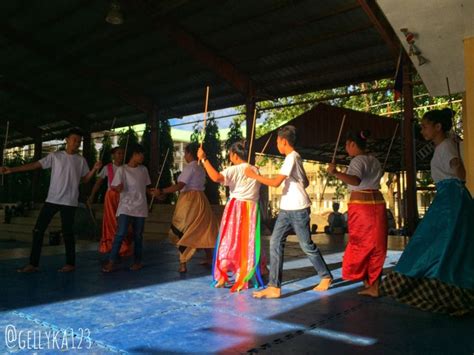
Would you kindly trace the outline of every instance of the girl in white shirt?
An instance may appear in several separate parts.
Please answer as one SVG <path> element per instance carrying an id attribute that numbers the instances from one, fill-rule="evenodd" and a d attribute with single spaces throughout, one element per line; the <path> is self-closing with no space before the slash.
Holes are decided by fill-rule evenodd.
<path id="1" fill-rule="evenodd" d="M 118 168 L 123 165 L 124 157 L 124 149 L 117 146 L 111 150 L 112 162 L 104 166 L 100 173 L 98 174 L 96 182 L 87 203 L 92 204 L 95 196 L 105 180 L 107 181 L 107 190 L 104 199 L 101 239 L 99 245 L 99 252 L 103 254 L 110 253 L 117 229 L 117 223 L 116 212 L 119 204 L 120 194 L 110 187 Z M 119 254 L 121 257 L 131 256 L 133 252 L 132 242 L 133 240 L 133 235 L 129 232 L 127 236 L 125 237 L 120 249 Z"/>
<path id="2" fill-rule="evenodd" d="M 464 183 L 466 172 L 455 142 L 450 136 L 454 112 L 449 109 L 428 111 L 422 119 L 422 134 L 426 140 L 432 141 L 436 147 L 431 163 L 431 173 L 436 186 L 436 196 L 424 217 L 417 227 L 402 255 L 394 271 L 383 280 L 379 289 L 370 296 L 389 295 L 399 301 L 424 310 L 455 315 L 461 315 L 474 311 L 474 234 L 473 230 L 474 206 L 473 201 Z"/>
<path id="3" fill-rule="evenodd" d="M 179 272 L 183 273 L 187 271 L 187 264 L 195 253 L 197 249 L 204 249 L 207 257 L 203 264 L 212 265 L 212 251 L 214 247 L 218 233 L 218 220 L 212 211 L 211 206 L 204 192 L 205 189 L 206 177 L 204 169 L 197 162 L 197 157 L 198 143 L 190 143 L 185 148 L 185 153 L 184 157 L 187 163 L 184 167 L 182 173 L 179 175 L 177 184 L 172 185 L 163 189 L 158 189 L 157 194 L 167 194 L 179 191 L 180 192 L 173 216 L 171 227 L 169 233 L 170 241 L 175 244 L 178 250 L 180 263 Z"/>
<path id="4" fill-rule="evenodd" d="M 346 173 L 338 171 L 335 164 L 329 164 L 328 173 L 346 183 L 351 193 L 348 208 L 348 224 L 349 240 L 343 257 L 342 278 L 346 280 L 358 281 L 362 280 L 366 289 L 358 293 L 364 294 L 378 288 L 387 250 L 387 236 L 388 232 L 386 208 L 384 199 L 380 191 L 380 180 L 383 174 L 379 161 L 374 157 L 366 153 L 367 140 L 370 135 L 370 131 L 362 131 L 349 133 L 345 147 L 347 152 L 352 159 Z"/>
<path id="5" fill-rule="evenodd" d="M 234 278 L 231 292 L 235 292 L 248 287 L 249 282 L 263 286 L 260 270 L 260 253 L 261 249 L 260 238 L 260 226 L 259 195 L 260 183 L 245 176 L 245 169 L 250 165 L 246 163 L 247 153 L 242 143 L 234 143 L 229 150 L 229 155 L 232 165 L 220 172 L 216 171 L 207 158 L 205 152 L 200 148 L 198 152 L 198 156 L 210 178 L 214 181 L 229 187 L 230 195 L 224 211 L 219 230 L 219 237 L 217 241 L 213 265 L 213 278 L 215 287 L 222 287 L 226 284 L 231 283 L 230 277 Z"/>

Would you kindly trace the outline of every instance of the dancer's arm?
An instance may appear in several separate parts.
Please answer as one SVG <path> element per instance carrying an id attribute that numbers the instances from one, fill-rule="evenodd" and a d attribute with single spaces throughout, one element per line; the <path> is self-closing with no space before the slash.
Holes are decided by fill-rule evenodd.
<path id="1" fill-rule="evenodd" d="M 361 182 L 361 180 L 358 176 L 349 174 L 343 173 L 337 170 L 336 165 L 337 164 L 330 163 L 327 170 L 328 173 L 333 176 L 349 185 L 355 186 L 359 186 Z"/>
<path id="2" fill-rule="evenodd" d="M 98 177 L 93 187 L 90 195 L 87 201 L 90 205 L 92 203 L 94 199 L 96 194 L 99 190 L 104 180 L 104 178 L 100 177 Z"/>
<path id="3" fill-rule="evenodd" d="M 248 166 L 245 170 L 245 175 L 248 177 L 256 180 L 262 184 L 273 187 L 279 187 L 287 177 L 288 176 L 282 175 L 277 175 L 277 176 L 273 178 L 269 178 L 262 176 L 258 174 L 253 170 L 251 166 Z"/>
<path id="4" fill-rule="evenodd" d="M 81 178 L 81 182 L 84 183 L 88 183 L 90 180 L 102 166 L 102 162 L 100 161 L 99 161 L 95 163 L 93 168 L 87 174 Z"/>
<path id="5" fill-rule="evenodd" d="M 176 192 L 181 190 L 187 185 L 183 182 L 178 182 L 178 183 L 162 189 L 156 189 L 158 195 L 163 194 L 168 194 Z"/>
<path id="6" fill-rule="evenodd" d="M 456 158 L 451 159 L 450 163 L 450 167 L 454 170 L 456 175 L 460 180 L 465 181 L 466 179 L 466 171 L 463 163 L 461 159 L 456 157 Z"/>
<path id="7" fill-rule="evenodd" d="M 8 167 L 4 166 L 0 168 L 1 173 L 6 174 L 8 174 L 20 172 L 25 172 L 35 170 L 42 169 L 42 165 L 37 160 L 36 162 L 30 163 L 23 165 L 15 167 Z"/>
<path id="8" fill-rule="evenodd" d="M 211 164 L 202 148 L 199 148 L 197 153 L 198 157 L 211 180 L 218 183 L 223 183 L 225 179 L 223 175 L 218 172 Z"/>

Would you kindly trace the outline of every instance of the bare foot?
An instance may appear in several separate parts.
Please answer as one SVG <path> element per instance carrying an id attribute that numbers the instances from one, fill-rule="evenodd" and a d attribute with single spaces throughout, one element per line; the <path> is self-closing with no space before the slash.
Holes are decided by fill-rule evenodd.
<path id="1" fill-rule="evenodd" d="M 73 265 L 67 264 L 62 267 L 63 268 L 58 269 L 58 272 L 66 273 L 75 271 L 75 266 Z"/>
<path id="2" fill-rule="evenodd" d="M 380 297 L 378 287 L 379 289 L 379 281 L 377 280 L 372 285 L 365 289 L 357 293 L 360 295 L 368 296 L 378 298 L 376 297 Z"/>
<path id="3" fill-rule="evenodd" d="M 187 271 L 186 263 L 180 263 L 179 270 L 177 270 L 181 273 L 186 273 Z"/>
<path id="4" fill-rule="evenodd" d="M 128 269 L 131 271 L 137 271 L 143 268 L 143 264 L 141 263 L 135 263 Z"/>
<path id="5" fill-rule="evenodd" d="M 261 291 L 259 291 L 253 292 L 252 296 L 255 298 L 264 298 L 271 299 L 280 298 L 281 294 L 281 289 L 279 288 L 270 286 L 265 289 Z"/>
<path id="6" fill-rule="evenodd" d="M 317 286 L 313 288 L 313 291 L 322 292 L 327 291 L 331 285 L 333 280 L 330 278 L 323 278 Z"/>
<path id="7" fill-rule="evenodd" d="M 39 268 L 34 266 L 30 264 L 27 265 L 22 268 L 18 269 L 17 268 L 17 272 L 22 273 L 34 273 L 39 271 Z"/>
<path id="8" fill-rule="evenodd" d="M 219 279 L 221 280 L 218 280 L 214 286 L 216 288 L 220 288 L 224 287 L 225 284 L 225 280 L 223 279 Z"/>
<path id="9" fill-rule="evenodd" d="M 370 286 L 369 282 L 367 281 L 369 280 L 363 280 L 363 283 L 365 288 L 369 288 Z"/>
<path id="10" fill-rule="evenodd" d="M 109 273 L 115 271 L 115 266 L 113 262 L 111 261 L 110 261 L 102 268 L 102 272 L 107 273 Z"/>

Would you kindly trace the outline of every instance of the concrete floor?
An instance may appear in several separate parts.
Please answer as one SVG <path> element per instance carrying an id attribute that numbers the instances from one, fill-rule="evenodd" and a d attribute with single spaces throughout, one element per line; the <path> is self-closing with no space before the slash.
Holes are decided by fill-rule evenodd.
<path id="1" fill-rule="evenodd" d="M 82 353 L 106 354 L 111 353 L 169 354 L 176 353 L 262 353 L 309 354 L 474 354 L 474 317 L 453 318 L 419 311 L 394 302 L 388 298 L 370 299 L 356 295 L 362 284 L 343 282 L 340 278 L 344 239 L 319 235 L 315 238 L 337 280 L 335 286 L 326 293 L 315 293 L 311 289 L 319 279 L 293 239 L 287 243 L 283 291 L 283 298 L 276 300 L 256 300 L 251 297 L 251 290 L 232 295 L 228 289 L 215 289 L 211 287 L 210 270 L 198 264 L 203 255 L 196 255 L 184 277 L 177 272 L 178 264 L 175 249 L 166 242 L 150 241 L 145 244 L 144 269 L 136 273 L 126 270 L 129 260 L 123 261 L 123 269 L 111 274 L 102 274 L 95 244 L 82 245 L 77 254 L 78 271 L 71 274 L 61 274 L 54 271 L 65 262 L 60 248 L 44 248 L 40 273 L 28 275 L 15 273 L 15 269 L 27 261 L 28 249 L 16 249 L 0 254 L 0 272 L 2 283 L 0 298 L 0 353 L 33 353 L 35 348 L 37 354 Z M 390 238 L 390 249 L 385 266 L 388 270 L 396 263 L 403 247 L 403 240 L 399 237 Z"/>

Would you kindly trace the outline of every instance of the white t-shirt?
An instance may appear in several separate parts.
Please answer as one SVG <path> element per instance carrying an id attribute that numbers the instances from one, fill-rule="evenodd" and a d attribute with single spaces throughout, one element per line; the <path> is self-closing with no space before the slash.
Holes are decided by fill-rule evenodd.
<path id="1" fill-rule="evenodd" d="M 234 198 L 238 200 L 242 200 L 253 201 L 255 202 L 259 200 L 260 183 L 254 179 L 248 178 L 244 173 L 249 164 L 245 163 L 242 163 L 237 165 L 233 165 L 223 170 L 220 174 L 224 176 L 224 185 L 229 187 L 230 193 L 230 198 Z M 253 170 L 258 173 L 258 169 L 256 167 L 252 167 L 252 171 Z"/>
<path id="2" fill-rule="evenodd" d="M 298 210 L 307 208 L 311 206 L 311 201 L 305 189 L 309 184 L 300 155 L 295 150 L 285 157 L 285 159 L 279 173 L 281 175 L 288 176 L 285 180 L 280 203 L 280 209 L 285 210 Z"/>
<path id="3" fill-rule="evenodd" d="M 182 173 L 178 176 L 178 182 L 182 182 L 186 184 L 184 188 L 181 190 L 182 192 L 191 191 L 204 191 L 205 187 L 206 177 L 204 169 L 200 166 L 199 166 L 197 161 L 193 161 L 184 166 Z"/>
<path id="4" fill-rule="evenodd" d="M 51 168 L 51 177 L 48 194 L 46 201 L 50 203 L 69 206 L 78 206 L 79 186 L 81 182 L 81 178 L 89 173 L 89 168 L 85 158 L 77 154 L 69 154 L 65 151 L 57 151 L 49 154 L 45 157 L 39 160 L 39 162 L 43 169 Z"/>
<path id="5" fill-rule="evenodd" d="M 109 176 L 109 167 L 108 169 L 109 164 L 108 164 L 106 165 L 105 165 L 97 176 L 100 178 L 105 179 L 107 180 L 108 188 L 109 189 L 110 189 Z M 119 166 L 116 165 L 112 163 L 113 176 L 115 176 L 116 172 L 119 167 Z"/>
<path id="6" fill-rule="evenodd" d="M 451 160 L 455 158 L 459 158 L 458 150 L 457 149 L 456 144 L 451 138 L 447 138 L 436 147 L 431 162 L 431 174 L 433 179 L 435 183 L 445 179 L 458 179 L 455 173 L 454 169 L 451 168 L 450 164 Z"/>
<path id="7" fill-rule="evenodd" d="M 120 194 L 120 198 L 119 205 L 117 209 L 116 216 L 120 216 L 122 214 L 135 217 L 148 217 L 148 209 L 146 191 L 147 186 L 151 184 L 151 183 L 148 171 L 146 167 L 142 165 L 140 165 L 134 168 L 127 165 L 123 165 L 117 169 L 116 173 L 112 182 L 112 186 L 116 186 L 123 184 L 123 190 Z"/>
<path id="8" fill-rule="evenodd" d="M 361 181 L 360 185 L 356 186 L 350 185 L 348 184 L 349 191 L 372 190 L 380 190 L 380 180 L 383 174 L 380 162 L 373 156 L 369 155 L 360 155 L 353 157 L 345 174 L 357 176 Z"/>

